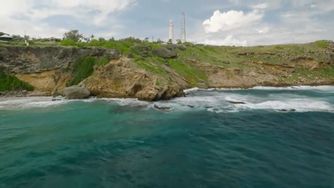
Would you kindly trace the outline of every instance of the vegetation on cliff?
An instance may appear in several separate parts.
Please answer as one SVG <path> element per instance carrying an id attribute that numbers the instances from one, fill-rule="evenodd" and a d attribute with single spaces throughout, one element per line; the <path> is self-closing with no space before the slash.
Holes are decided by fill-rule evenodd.
<path id="1" fill-rule="evenodd" d="M 164 44 L 160 42 L 151 42 L 138 40 L 138 39 L 129 38 L 120 40 L 107 40 L 101 39 L 88 42 L 72 42 L 69 46 L 84 47 L 97 47 L 117 49 L 125 56 L 132 58 L 136 64 L 142 68 L 159 76 L 165 77 L 169 74 L 166 67 L 173 70 L 186 79 L 190 86 L 207 85 L 208 79 L 208 73 L 202 65 L 209 65 L 227 70 L 231 69 L 249 71 L 256 65 L 262 64 L 277 69 L 293 68 L 294 70 L 287 74 L 277 75 L 282 84 L 298 84 L 299 81 L 305 79 L 309 80 L 323 78 L 334 79 L 334 57 L 333 53 L 334 47 L 332 41 L 318 41 L 306 44 L 295 44 L 245 47 L 213 46 L 187 43 L 181 44 Z M 176 53 L 177 56 L 170 58 L 166 58 L 153 53 L 158 49 L 166 49 Z M 60 45 L 69 45 L 61 42 Z"/>
<path id="2" fill-rule="evenodd" d="M 101 66 L 106 64 L 110 61 L 105 57 L 98 58 L 96 57 L 91 57 L 87 56 L 89 57 L 83 57 L 79 59 L 74 63 L 72 71 L 72 78 L 68 83 L 67 85 L 70 86 L 79 84 L 82 81 L 90 76 L 94 71 L 94 66 Z"/>
<path id="3" fill-rule="evenodd" d="M 19 78 L 34 78 L 29 80 L 44 79 L 45 83 L 51 83 L 48 92 L 53 93 L 56 86 L 56 90 L 64 86 L 77 85 L 81 83 L 88 84 L 93 94 L 100 96 L 121 97 L 135 97 L 150 100 L 164 99 L 182 95 L 182 89 L 193 87 L 209 88 L 214 87 L 241 87 L 246 88 L 258 85 L 271 86 L 302 85 L 311 85 L 334 84 L 334 45 L 332 41 L 318 41 L 311 43 L 245 47 L 223 46 L 212 46 L 200 44 L 185 43 L 171 44 L 158 41 L 152 42 L 131 38 L 118 40 L 94 39 L 85 42 L 75 39 L 68 38 L 58 41 L 33 41 L 29 47 L 24 47 L 20 44 L 14 43 L 0 44 L 0 54 L 6 54 L 0 63 L 5 63 L 12 72 L 26 75 Z M 46 76 L 38 73 L 52 71 Z M 32 85 L 37 86 L 38 84 L 28 82 Z"/>
<path id="4" fill-rule="evenodd" d="M 9 75 L 6 73 L 0 68 L 0 92 L 13 91 L 24 90 L 31 91 L 34 89 L 31 85 L 20 80 L 15 77 L 16 76 Z"/>

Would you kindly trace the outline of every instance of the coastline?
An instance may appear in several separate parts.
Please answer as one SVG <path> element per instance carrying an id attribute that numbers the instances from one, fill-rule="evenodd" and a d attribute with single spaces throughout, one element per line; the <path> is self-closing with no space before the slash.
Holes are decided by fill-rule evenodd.
<path id="1" fill-rule="evenodd" d="M 334 91 L 334 85 L 325 85 L 321 86 L 303 86 L 281 87 L 265 87 L 259 86 L 247 89 L 241 88 L 214 88 L 208 89 L 192 88 L 184 91 L 186 97 L 179 97 L 168 100 L 152 101 L 144 101 L 133 98 L 101 98 L 93 97 L 86 99 L 66 99 L 63 97 L 41 96 L 27 97 L 0 97 L 0 110 L 21 110 L 54 107 L 70 104 L 75 106 L 78 105 L 84 105 L 88 107 L 99 104 L 106 105 L 116 105 L 124 110 L 129 110 L 133 109 L 142 110 L 152 110 L 164 113 L 172 113 L 203 111 L 214 113 L 230 113 L 257 110 L 264 110 L 282 113 L 295 112 L 323 112 L 334 113 L 334 106 L 332 102 Z M 322 97 L 327 97 L 329 101 Z M 320 98 L 313 96 L 321 96 Z"/>
<path id="2" fill-rule="evenodd" d="M 323 84 L 319 84 L 287 85 L 284 84 L 280 85 L 257 85 L 249 87 L 232 87 L 210 88 L 205 88 L 195 87 L 184 89 L 183 90 L 183 94 L 182 96 L 178 96 L 168 99 L 154 100 L 157 101 L 166 101 L 171 100 L 177 98 L 184 97 L 189 93 L 197 91 L 223 91 L 244 90 L 265 89 L 273 89 L 271 90 L 280 89 L 295 89 L 308 88 L 312 89 L 322 87 L 334 87 L 334 83 L 330 84 L 325 83 Z M 35 91 L 11 91 L 9 92 L 0 92 L 0 99 L 13 98 L 37 97 L 49 97 L 52 99 L 54 99 L 58 97 L 64 97 L 60 95 L 52 95 L 45 92 Z M 141 101 L 151 102 L 155 102 L 153 101 L 141 100 L 137 98 L 123 96 L 125 97 L 100 97 L 91 95 L 89 98 L 112 99 L 137 99 Z"/>
<path id="3" fill-rule="evenodd" d="M 70 87 L 82 87 L 81 91 L 87 91 L 80 96 L 88 97 L 88 93 L 99 98 L 137 98 L 144 101 L 153 101 L 168 100 L 184 96 L 184 89 L 190 89 L 196 87 L 205 89 L 212 88 L 230 89 L 237 88 L 247 89 L 260 86 L 275 87 L 288 87 L 302 85 L 316 86 L 325 85 L 334 85 L 334 47 L 331 42 L 326 42 L 326 46 L 319 46 L 317 42 L 297 45 L 261 46 L 244 48 L 234 47 L 226 47 L 204 46 L 192 44 L 182 45 L 161 44 L 157 46 L 136 41 L 126 48 L 130 51 L 118 51 L 118 49 L 107 48 L 52 47 L 22 47 L 14 46 L 0 47 L 0 53 L 2 57 L 0 61 L 0 91 L 9 91 L 0 93 L 3 96 L 56 96 L 64 94 L 64 90 Z M 167 54 L 156 53 L 157 49 L 167 52 L 173 52 L 174 56 L 163 56 Z"/>
<path id="4" fill-rule="evenodd" d="M 104 97 L 90 96 L 89 98 L 85 99 L 64 99 L 66 98 L 60 95 L 54 96 L 46 93 L 40 92 L 24 92 L 20 91 L 16 92 L 10 91 L 12 92 L 4 93 L 5 92 L 0 93 L 0 99 L 6 99 L 29 98 L 38 98 L 40 97 L 52 99 L 56 99 L 61 98 L 65 100 L 73 101 L 78 100 L 78 101 L 83 100 L 94 99 L 92 98 L 99 99 L 105 99 L 109 100 L 118 99 L 129 99 L 141 101 L 146 102 L 150 102 L 167 101 L 175 99 L 180 98 L 186 97 L 187 95 L 188 94 L 199 91 L 227 91 L 250 90 L 297 90 L 301 89 L 305 90 L 310 89 L 319 89 L 334 88 L 334 83 L 333 85 L 325 84 L 321 84 L 317 85 L 297 85 L 277 86 L 273 86 L 261 85 L 250 87 L 243 87 L 209 88 L 202 88 L 196 87 L 185 89 L 183 91 L 184 95 L 182 96 L 176 97 L 169 99 L 159 100 L 153 101 L 141 100 L 137 98 L 131 97 Z"/>
<path id="5" fill-rule="evenodd" d="M 245 90 L 267 89 L 272 90 L 278 90 L 283 89 L 281 90 L 294 89 L 315 89 L 323 87 L 334 87 L 334 84 L 311 84 L 309 85 L 278 85 L 280 86 L 274 85 L 258 85 L 250 87 L 233 87 L 211 88 L 202 88 L 196 87 L 185 89 L 183 90 L 183 94 L 184 95 L 175 97 L 168 99 L 154 100 L 157 101 L 165 101 L 172 100 L 176 98 L 179 98 L 186 97 L 187 94 L 198 91 L 224 91 Z M 0 99 L 5 99 L 26 98 L 28 97 L 33 98 L 44 97 L 48 97 L 51 99 L 56 99 L 60 97 L 65 99 L 63 96 L 59 95 L 55 95 L 47 94 L 46 92 L 32 91 L 11 91 L 9 92 L 0 92 Z M 141 100 L 137 98 L 131 97 L 103 97 L 93 96 L 93 95 L 86 99 L 82 99 L 82 100 L 86 100 L 91 98 L 104 99 L 135 99 L 140 101 L 153 102 L 155 101 L 153 101 Z M 79 99 L 73 99 L 76 100 L 81 100 Z"/>

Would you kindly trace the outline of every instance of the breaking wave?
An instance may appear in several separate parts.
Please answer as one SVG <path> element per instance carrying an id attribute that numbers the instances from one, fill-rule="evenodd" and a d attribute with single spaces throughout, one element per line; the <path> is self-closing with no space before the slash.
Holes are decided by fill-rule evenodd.
<path id="1" fill-rule="evenodd" d="M 329 112 L 334 113 L 334 86 L 320 86 L 316 87 L 308 86 L 299 86 L 297 87 L 282 87 L 278 88 L 270 87 L 256 87 L 249 89 L 202 89 L 196 88 L 185 90 L 186 97 L 176 98 L 172 100 L 166 101 L 150 102 L 140 101 L 136 99 L 100 99 L 94 98 L 83 100 L 66 100 L 62 98 L 54 99 L 50 97 L 46 97 L 12 98 L 0 98 L 0 110 L 15 109 L 39 108 L 63 105 L 68 103 L 77 101 L 86 102 L 91 102 L 102 101 L 106 103 L 115 104 L 121 106 L 136 107 L 140 107 L 141 110 L 156 110 L 165 112 L 182 111 L 205 111 L 217 113 L 237 112 L 255 110 L 262 110 L 282 112 Z"/>
<path id="2" fill-rule="evenodd" d="M 170 109 L 179 110 L 187 110 L 191 109 L 198 110 L 205 110 L 216 113 L 227 112 L 235 112 L 251 110 L 269 110 L 283 112 L 334 112 L 334 96 L 331 94 L 334 93 L 334 86 L 297 86 L 293 87 L 256 87 L 249 89 L 243 89 L 239 88 L 235 89 L 202 89 L 196 88 L 185 90 L 187 97 L 174 99 L 167 102 L 159 102 L 157 103 L 166 109 L 166 107 L 170 107 Z"/>
<path id="3" fill-rule="evenodd" d="M 62 100 L 53 101 L 52 98 L 53 97 L 24 97 L 20 98 L 0 98 L 0 109 L 18 109 L 37 108 L 46 107 L 64 104 L 68 102 L 68 101 L 62 99 Z"/>

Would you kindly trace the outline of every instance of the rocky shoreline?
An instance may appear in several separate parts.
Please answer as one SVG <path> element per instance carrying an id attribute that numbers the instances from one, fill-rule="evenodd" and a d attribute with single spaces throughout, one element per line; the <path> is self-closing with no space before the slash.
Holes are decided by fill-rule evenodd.
<path id="1" fill-rule="evenodd" d="M 32 86 L 35 90 L 31 91 L 20 90 L 16 91 L 0 91 L 0 96 L 57 96 L 62 95 L 68 98 L 85 98 L 91 96 L 102 98 L 134 98 L 147 101 L 167 100 L 185 95 L 184 90 L 195 87 L 206 89 L 211 88 L 251 88 L 257 86 L 267 86 L 280 87 L 304 85 L 316 86 L 321 85 L 334 85 L 334 74 L 330 71 L 334 70 L 334 49 L 319 50 L 324 54 L 324 61 L 317 60 L 315 52 L 314 57 L 310 56 L 290 58 L 289 62 L 277 63 L 267 63 L 261 60 L 252 60 L 233 66 L 228 64 L 223 66 L 219 64 L 208 63 L 204 60 L 187 57 L 182 57 L 184 62 L 178 60 L 177 49 L 172 56 L 166 56 L 156 57 L 169 62 L 178 61 L 177 64 L 164 63 L 166 64 L 156 63 L 157 67 L 149 67 L 140 60 L 122 55 L 116 50 L 111 49 L 95 48 L 53 47 L 14 47 L 0 47 L 0 70 L 4 70 L 6 74 L 14 76 L 23 82 Z M 76 95 L 64 94 L 68 87 L 77 86 L 81 88 L 75 88 Z M 266 52 L 263 58 L 269 58 Z M 245 56 L 244 53 L 236 56 Z M 257 55 L 253 54 L 249 58 Z M 100 59 L 105 60 L 101 63 Z M 198 72 L 190 72 L 195 70 Z"/>
<path id="2" fill-rule="evenodd" d="M 252 89 L 260 87 L 269 88 L 275 88 L 279 89 L 284 88 L 288 88 L 309 87 L 313 87 L 330 86 L 334 86 L 334 81 L 329 83 L 318 84 L 302 85 L 257 85 L 250 87 L 239 87 L 217 88 L 197 88 L 199 87 L 192 88 L 188 88 L 184 89 L 180 95 L 181 96 L 173 97 L 175 98 L 180 97 L 186 97 L 188 93 L 190 93 L 194 91 L 202 91 L 200 90 L 209 91 L 213 91 L 234 90 L 238 89 L 245 90 Z M 64 99 L 85 99 L 93 97 L 96 98 L 100 98 L 98 97 L 90 94 L 91 93 L 87 90 L 83 93 L 87 93 L 87 91 L 90 93 L 86 94 L 82 96 L 66 97 L 68 94 L 51 95 L 47 93 L 43 92 L 35 91 L 28 91 L 24 90 L 22 91 L 18 91 L 0 92 L 0 98 L 15 98 L 36 97 L 51 97 L 55 99 L 59 97 L 64 97 Z M 115 98 L 124 99 L 124 97 L 117 97 Z M 164 100 L 169 100 L 174 98 L 172 98 L 168 99 Z M 85 90 L 87 89 L 83 88 L 81 88 Z M 99 97 L 101 98 L 106 98 L 104 97 Z M 114 97 L 110 97 L 110 98 L 114 98 Z M 230 102 L 233 103 L 233 101 Z"/>

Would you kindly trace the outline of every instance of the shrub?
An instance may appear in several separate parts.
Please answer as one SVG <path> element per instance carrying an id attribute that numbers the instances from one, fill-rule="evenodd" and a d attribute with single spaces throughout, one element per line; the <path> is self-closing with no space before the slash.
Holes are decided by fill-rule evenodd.
<path id="1" fill-rule="evenodd" d="M 68 84 L 66 84 L 70 86 L 79 84 L 82 81 L 90 76 L 91 76 L 94 71 L 94 66 L 101 66 L 106 65 L 109 61 L 109 59 L 105 57 L 95 58 L 97 57 L 85 57 L 80 59 L 74 63 L 73 67 L 72 78 Z"/>
<path id="2" fill-rule="evenodd" d="M 315 43 L 317 47 L 324 48 L 328 48 L 330 44 L 330 41 L 324 40 L 319 40 L 321 41 L 316 41 Z"/>
<path id="3" fill-rule="evenodd" d="M 61 41 L 60 40 L 60 44 L 64 46 L 74 46 L 78 43 L 73 40 L 69 39 L 65 39 Z"/>
<path id="4" fill-rule="evenodd" d="M 73 68 L 73 75 L 72 79 L 69 83 L 70 86 L 79 84 L 79 83 L 88 77 L 92 74 L 94 70 L 94 66 L 96 62 L 96 59 L 93 57 L 84 57 L 75 62 Z"/>
<path id="5" fill-rule="evenodd" d="M 34 89 L 33 86 L 18 79 L 14 76 L 6 74 L 3 70 L 0 70 L 0 91 L 13 91 L 24 90 L 31 91 Z"/>
<path id="6" fill-rule="evenodd" d="M 71 31 L 64 33 L 64 39 L 72 40 L 73 41 L 77 42 L 84 37 L 83 36 L 83 35 L 78 32 L 80 31 L 76 30 L 71 30 Z"/>

